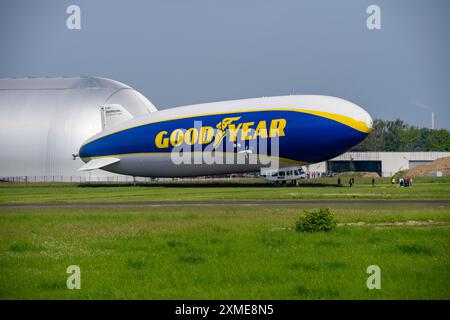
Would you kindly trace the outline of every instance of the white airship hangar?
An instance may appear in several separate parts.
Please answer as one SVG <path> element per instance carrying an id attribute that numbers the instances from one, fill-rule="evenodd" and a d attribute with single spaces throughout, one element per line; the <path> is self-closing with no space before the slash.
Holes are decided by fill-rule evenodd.
<path id="1" fill-rule="evenodd" d="M 129 86 L 120 82 L 108 79 L 95 77 L 60 77 L 58 78 L 18 78 L 0 79 L 0 179 L 8 181 L 26 181 L 30 182 L 51 181 L 75 182 L 92 181 L 130 181 L 134 178 L 101 170 L 96 170 L 85 172 L 77 170 L 84 164 L 79 158 L 72 158 L 84 141 L 103 130 L 107 121 L 112 122 L 150 114 L 157 111 L 156 107 L 143 95 Z M 428 163 L 438 158 L 450 156 L 450 152 L 348 152 L 331 160 L 310 165 L 306 170 L 323 174 L 329 171 L 339 172 L 348 169 L 349 162 L 353 161 L 357 171 L 373 171 L 382 176 L 391 176 L 398 171 L 411 168 L 418 164 Z"/>
<path id="2" fill-rule="evenodd" d="M 71 154 L 76 153 L 83 142 L 91 136 L 102 131 L 104 107 L 112 105 L 124 106 L 130 117 L 148 114 L 156 111 L 156 107 L 141 94 L 132 88 L 120 82 L 102 78 L 86 77 L 77 77 L 73 78 L 36 78 L 0 79 L 0 108 L 1 112 L 0 141 L 0 177 L 14 177 L 31 181 L 84 181 L 90 178 L 95 180 L 125 178 L 99 169 L 91 173 L 77 171 L 84 163 L 79 159 L 73 160 Z"/>

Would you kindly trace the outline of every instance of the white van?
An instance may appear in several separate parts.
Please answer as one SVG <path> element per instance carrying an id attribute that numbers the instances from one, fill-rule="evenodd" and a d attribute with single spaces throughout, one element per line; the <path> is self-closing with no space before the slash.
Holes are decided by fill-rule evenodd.
<path id="1" fill-rule="evenodd" d="M 281 168 L 277 170 L 264 170 L 266 171 L 261 170 L 261 175 L 267 180 L 274 182 L 279 185 L 280 184 L 285 184 L 288 182 L 290 182 L 298 184 L 298 180 L 307 178 L 307 175 L 301 167 L 287 167 L 285 168 Z"/>

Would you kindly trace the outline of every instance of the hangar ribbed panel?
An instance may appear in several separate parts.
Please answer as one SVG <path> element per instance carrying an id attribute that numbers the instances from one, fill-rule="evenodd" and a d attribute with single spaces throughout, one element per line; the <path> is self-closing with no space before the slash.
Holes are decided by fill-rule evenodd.
<path id="1" fill-rule="evenodd" d="M 133 117 L 148 114 L 157 110 L 154 105 L 138 92 L 122 83 L 104 78 L 79 77 L 77 78 L 42 78 L 0 79 L 0 177 L 22 177 L 27 176 L 28 180 L 66 181 L 88 176 L 89 173 L 76 171 L 84 164 L 80 159 L 73 160 L 71 155 L 78 152 L 79 148 L 83 142 L 96 133 L 100 132 L 102 128 L 100 106 L 106 104 L 121 104 Z M 91 172 L 91 177 L 115 177 L 118 175 L 99 170 Z"/>

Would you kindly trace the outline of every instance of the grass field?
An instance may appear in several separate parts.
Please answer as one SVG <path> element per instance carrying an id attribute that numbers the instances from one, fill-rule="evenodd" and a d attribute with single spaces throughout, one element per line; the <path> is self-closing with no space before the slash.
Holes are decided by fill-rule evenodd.
<path id="1" fill-rule="evenodd" d="M 87 202 L 160 201 L 226 200 L 261 200 L 334 199 L 450 199 L 450 178 L 421 178 L 415 179 L 414 186 L 409 188 L 400 188 L 389 183 L 389 179 L 378 179 L 374 188 L 370 185 L 370 179 L 357 178 L 355 187 L 350 188 L 346 186 L 340 187 L 336 185 L 337 178 L 305 180 L 301 186 L 276 187 L 266 183 L 261 179 L 249 179 L 244 183 L 238 183 L 230 181 L 215 182 L 201 181 L 197 183 L 189 182 L 176 182 L 139 184 L 135 187 L 122 184 L 28 184 L 0 184 L 0 203 L 27 202 Z"/>
<path id="2" fill-rule="evenodd" d="M 276 299 L 450 299 L 450 204 L 349 204 L 329 205 L 336 215 L 339 225 L 330 233 L 302 234 L 294 230 L 295 221 L 305 209 L 319 207 L 313 204 L 291 205 L 186 205 L 174 206 L 0 207 L 0 299 L 37 299 Z M 306 184 L 300 187 L 274 187 L 255 182 L 244 185 L 204 182 L 200 186 L 189 183 L 144 184 L 134 187 L 121 185 L 19 184 L 0 184 L 0 203 L 67 202 L 211 200 L 378 199 L 450 199 L 450 179 L 417 179 L 412 188 L 391 187 L 386 180 L 378 180 L 375 188 L 370 187 L 369 180 L 359 180 L 354 188 L 333 186 L 331 179 L 318 180 L 319 184 Z M 66 285 L 68 265 L 80 265 L 82 290 L 67 290 Z M 381 290 L 367 290 L 368 265 L 378 265 L 381 269 Z"/>

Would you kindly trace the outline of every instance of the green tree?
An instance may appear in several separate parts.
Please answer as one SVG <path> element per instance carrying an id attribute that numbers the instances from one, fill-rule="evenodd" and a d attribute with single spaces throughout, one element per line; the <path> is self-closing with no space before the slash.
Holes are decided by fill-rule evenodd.
<path id="1" fill-rule="evenodd" d="M 426 128 L 420 128 L 406 124 L 402 120 L 398 119 L 391 121 L 386 121 L 379 119 L 375 119 L 373 123 L 373 129 L 371 134 L 360 144 L 354 147 L 351 151 L 438 151 L 450 151 L 450 131 L 443 129 L 437 130 L 433 130 Z"/>
<path id="2" fill-rule="evenodd" d="M 354 172 L 356 171 L 355 166 L 353 160 L 353 158 L 350 158 L 349 167 L 349 171 Z"/>

